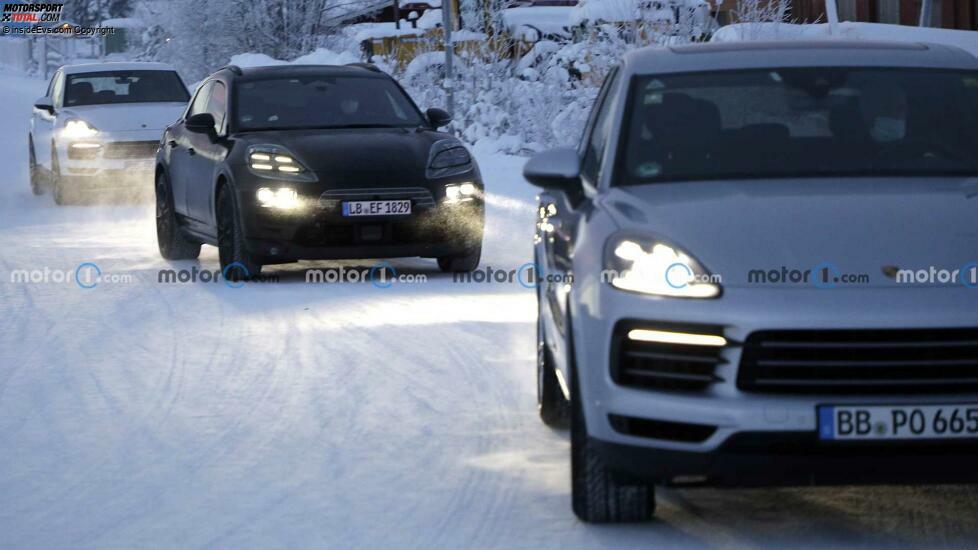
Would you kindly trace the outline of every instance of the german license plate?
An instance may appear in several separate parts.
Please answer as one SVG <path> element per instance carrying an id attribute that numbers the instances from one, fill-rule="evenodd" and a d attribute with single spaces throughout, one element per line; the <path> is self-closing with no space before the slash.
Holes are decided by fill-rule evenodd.
<path id="1" fill-rule="evenodd" d="M 411 215 L 411 200 L 382 200 L 380 201 L 346 201 L 342 203 L 342 215 L 347 217 L 362 216 Z"/>
<path id="2" fill-rule="evenodd" d="M 876 406 L 818 406 L 818 430 L 820 440 L 901 440 L 924 439 L 955 439 L 978 438 L 978 404 L 944 404 L 940 405 Z"/>

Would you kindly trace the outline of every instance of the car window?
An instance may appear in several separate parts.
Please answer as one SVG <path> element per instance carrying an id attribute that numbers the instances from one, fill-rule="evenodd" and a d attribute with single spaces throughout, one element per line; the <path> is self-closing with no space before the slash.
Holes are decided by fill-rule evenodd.
<path id="1" fill-rule="evenodd" d="M 213 85 L 213 81 L 208 81 L 199 87 L 193 100 L 190 105 L 186 114 L 187 118 L 196 114 L 206 112 L 206 108 L 209 97 L 209 93 Z"/>
<path id="2" fill-rule="evenodd" d="M 816 67 L 735 71 L 637 77 L 630 92 L 623 158 L 616 180 L 621 184 L 684 180 L 897 175 L 978 175 L 978 149 L 978 72 L 945 70 Z"/>
<path id="3" fill-rule="evenodd" d="M 215 122 L 215 134 L 221 134 L 222 132 L 227 108 L 227 92 L 224 83 L 216 80 L 212 85 L 212 89 L 207 103 L 206 112 L 210 113 L 214 118 Z"/>
<path id="4" fill-rule="evenodd" d="M 65 99 L 65 105 L 72 106 L 159 102 L 186 102 L 189 96 L 182 82 L 174 71 L 147 70 L 134 70 L 130 71 L 103 71 L 68 75 Z"/>
<path id="5" fill-rule="evenodd" d="M 583 152 L 582 175 L 589 184 L 596 186 L 600 171 L 602 159 L 607 146 L 613 119 L 611 108 L 613 95 L 612 91 L 615 89 L 618 77 L 618 72 L 616 69 L 607 79 L 605 84 L 599 95 L 598 103 L 595 107 L 595 113 L 592 118 L 592 125 Z"/>
<path id="6" fill-rule="evenodd" d="M 234 87 L 236 126 L 242 130 L 352 127 L 416 127 L 424 123 L 421 113 L 402 89 L 390 79 L 364 76 L 299 75 L 238 82 Z"/>

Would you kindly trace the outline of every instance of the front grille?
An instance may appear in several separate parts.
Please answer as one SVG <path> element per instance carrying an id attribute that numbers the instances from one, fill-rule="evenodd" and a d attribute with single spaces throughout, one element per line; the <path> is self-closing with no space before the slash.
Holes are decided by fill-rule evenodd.
<path id="1" fill-rule="evenodd" d="M 722 380 L 716 373 L 716 367 L 727 361 L 721 356 L 723 347 L 638 341 L 627 338 L 630 329 L 643 328 L 702 334 L 722 335 L 722 328 L 709 326 L 698 326 L 650 325 L 646 323 L 624 323 L 617 325 L 613 338 L 611 368 L 612 379 L 619 385 L 651 389 L 686 391 L 702 390 Z"/>
<path id="2" fill-rule="evenodd" d="M 111 142 L 104 145 L 103 159 L 134 159 L 151 158 L 155 156 L 159 143 L 156 141 L 134 141 L 130 142 Z"/>
<path id="3" fill-rule="evenodd" d="M 411 199 L 413 208 L 429 208 L 435 206 L 435 201 L 430 191 L 420 187 L 408 187 L 400 188 L 389 188 L 340 189 L 323 192 L 319 200 L 319 206 L 324 209 L 335 210 L 340 210 L 342 201 L 394 200 Z"/>
<path id="4" fill-rule="evenodd" d="M 745 343 L 738 376 L 738 387 L 745 391 L 791 393 L 917 393 L 978 391 L 978 329 L 763 331 L 751 334 Z"/>

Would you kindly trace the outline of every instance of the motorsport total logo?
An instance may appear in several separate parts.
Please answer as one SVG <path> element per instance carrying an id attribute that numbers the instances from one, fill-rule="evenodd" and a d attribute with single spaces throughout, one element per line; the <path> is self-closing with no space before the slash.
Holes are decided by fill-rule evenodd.
<path id="1" fill-rule="evenodd" d="M 61 21 L 64 5 L 63 3 L 3 3 L 3 10 L 0 16 L 0 23 L 7 25 L 34 25 L 46 23 L 56 23 Z"/>

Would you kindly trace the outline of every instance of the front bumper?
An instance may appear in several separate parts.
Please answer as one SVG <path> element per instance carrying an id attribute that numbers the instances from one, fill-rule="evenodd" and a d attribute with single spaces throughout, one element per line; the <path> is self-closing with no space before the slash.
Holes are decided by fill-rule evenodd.
<path id="1" fill-rule="evenodd" d="M 61 185 L 73 191 L 94 193 L 102 191 L 109 192 L 130 192 L 141 195 L 152 195 L 156 151 L 160 137 L 160 130 L 141 130 L 127 132 L 101 133 L 91 139 L 65 140 L 56 143 Z M 80 144 L 91 146 L 84 149 L 75 147 Z"/>
<path id="2" fill-rule="evenodd" d="M 969 328 L 978 326 L 978 292 L 961 287 L 905 289 L 886 288 L 832 289 L 726 289 L 722 298 L 711 300 L 687 300 L 656 298 L 617 291 L 602 283 L 585 281 L 574 289 L 573 326 L 577 368 L 589 436 L 610 452 L 609 461 L 625 471 L 635 472 L 626 459 L 621 465 L 614 455 L 646 457 L 631 461 L 656 466 L 659 476 L 686 475 L 725 478 L 740 470 L 775 479 L 796 469 L 804 483 L 833 478 L 833 470 L 851 457 L 855 481 L 879 467 L 883 478 L 894 479 L 884 462 L 909 475 L 918 463 L 919 444 L 897 443 L 888 446 L 889 453 L 870 454 L 861 462 L 866 447 L 825 444 L 815 440 L 818 405 L 882 404 L 978 403 L 978 394 L 972 392 L 902 395 L 898 392 L 801 394 L 748 392 L 738 389 L 738 372 L 743 349 L 736 344 L 757 331 L 785 329 L 846 329 Z M 652 325 L 663 322 L 720 327 L 725 338 L 734 344 L 722 348 L 716 372 L 719 380 L 700 391 L 664 391 L 620 385 L 614 381 L 611 370 L 615 326 L 627 321 Z M 700 429 L 700 437 L 639 435 L 615 425 L 615 417 L 668 423 L 671 430 Z M 974 460 L 974 445 L 960 456 L 951 452 L 952 444 L 941 443 L 939 448 L 949 450 L 943 457 L 936 451 L 933 464 L 949 472 L 966 456 Z M 795 447 L 806 451 L 784 456 L 769 450 L 769 445 L 805 441 Z M 768 443 L 741 453 L 742 440 L 756 437 Z M 783 460 L 784 473 L 767 472 Z"/>
<path id="3" fill-rule="evenodd" d="M 614 473 L 625 478 L 674 485 L 702 485 L 732 487 L 764 487 L 779 486 L 956 483 L 978 483 L 978 442 L 963 442 L 915 444 L 827 445 L 818 441 L 813 432 L 741 432 L 729 438 L 717 449 L 707 452 L 667 450 L 592 440 L 591 444 Z"/>
<path id="4" fill-rule="evenodd" d="M 240 190 L 239 203 L 245 205 L 243 210 L 246 239 L 249 250 L 269 262 L 308 259 L 348 259 L 361 258 L 436 257 L 459 253 L 481 244 L 485 217 L 485 206 L 482 197 L 456 203 L 448 203 L 433 193 L 419 194 L 422 188 L 413 188 L 416 194 L 400 196 L 395 188 L 371 198 L 335 196 L 324 199 L 325 193 L 300 193 L 301 206 L 297 209 L 283 211 L 259 206 L 254 199 L 254 189 Z M 346 200 L 393 200 L 405 197 L 412 201 L 412 214 L 402 216 L 380 216 L 346 217 L 342 216 L 342 202 Z"/>

